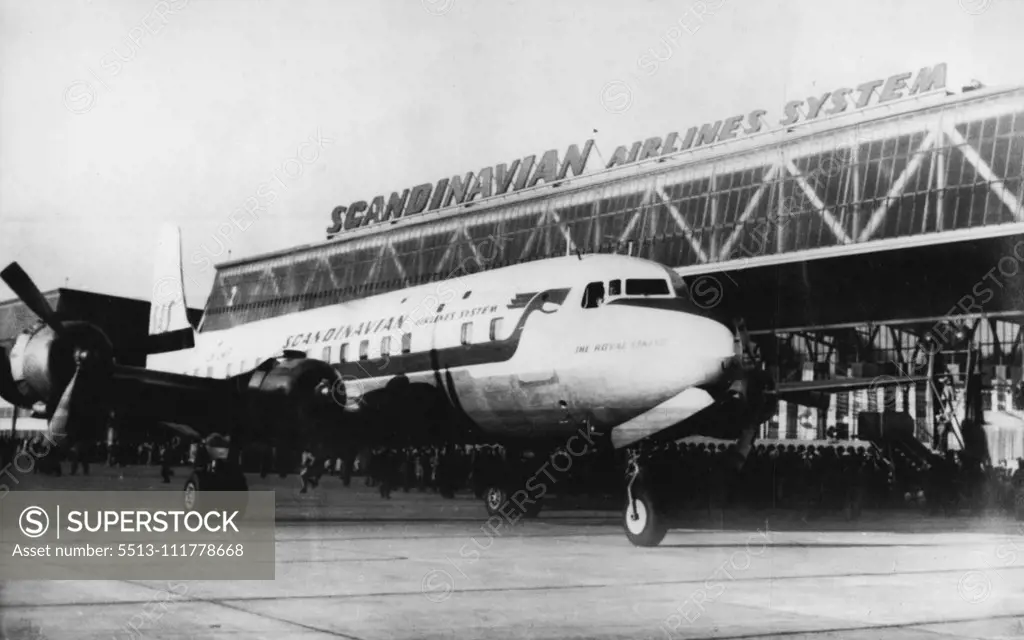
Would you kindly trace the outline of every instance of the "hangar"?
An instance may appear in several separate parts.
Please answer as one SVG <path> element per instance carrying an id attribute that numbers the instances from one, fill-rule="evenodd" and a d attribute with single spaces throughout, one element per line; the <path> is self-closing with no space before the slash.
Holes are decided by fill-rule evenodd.
<path id="1" fill-rule="evenodd" d="M 937 446 L 962 437 L 955 428 L 941 433 L 936 428 L 940 414 L 962 421 L 967 372 L 982 372 L 981 409 L 1000 413 L 999 424 L 1019 425 L 1021 407 L 1015 389 L 1021 382 L 1024 237 L 1022 170 L 1024 166 L 1024 88 L 968 88 L 958 93 L 945 88 L 945 64 L 910 73 L 858 85 L 859 98 L 848 88 L 787 105 L 778 126 L 764 127 L 765 109 L 618 147 L 605 166 L 586 171 L 594 144 L 572 145 L 562 161 L 553 150 L 482 170 L 424 185 L 334 209 L 328 241 L 220 264 L 199 330 L 205 332 L 500 266 L 578 252 L 613 252 L 648 258 L 675 268 L 688 282 L 695 303 L 741 319 L 778 367 L 778 379 L 905 375 L 926 366 L 938 342 L 954 394 L 946 399 L 925 385 L 837 394 L 826 411 L 781 403 L 777 415 L 761 427 L 763 439 L 857 438 L 860 415 L 894 411 L 910 417 L 918 440 Z M 1000 457 L 1024 455 L 1018 436 L 999 436 Z M 360 212 L 362 217 L 342 220 L 340 209 Z M 408 207 L 409 193 L 420 189 L 414 206 Z"/>

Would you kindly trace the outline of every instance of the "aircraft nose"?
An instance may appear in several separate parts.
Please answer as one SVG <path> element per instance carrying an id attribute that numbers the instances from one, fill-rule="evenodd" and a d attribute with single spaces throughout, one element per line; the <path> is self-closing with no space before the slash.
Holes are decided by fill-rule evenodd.
<path id="1" fill-rule="evenodd" d="M 622 363 L 633 360 L 624 373 L 630 377 L 632 384 L 645 385 L 656 394 L 675 394 L 689 387 L 716 382 L 722 375 L 735 353 L 733 334 L 729 328 L 713 319 L 679 311 L 652 310 L 634 329 L 635 339 L 626 346 L 631 347 L 622 356 Z"/>
<path id="2" fill-rule="evenodd" d="M 680 369 L 681 383 L 688 385 L 702 384 L 710 382 L 717 378 L 734 356 L 735 352 L 733 332 L 726 326 L 712 319 L 691 314 L 681 313 L 673 321 L 673 331 L 677 337 L 675 344 L 675 359 Z"/>
<path id="3" fill-rule="evenodd" d="M 681 311 L 664 309 L 638 309 L 634 308 L 607 308 L 603 314 L 579 328 L 580 335 L 573 343 L 572 353 L 563 357 L 558 366 L 562 379 L 573 387 L 577 402 L 585 406 L 620 410 L 626 413 L 647 410 L 690 388 L 719 381 L 734 355 L 733 335 L 728 327 L 712 319 Z"/>
<path id="4" fill-rule="evenodd" d="M 687 317 L 684 321 L 686 330 L 699 337 L 691 347 L 695 355 L 716 359 L 730 359 L 735 355 L 734 337 L 733 330 L 719 322 L 709 318 L 685 314 Z"/>

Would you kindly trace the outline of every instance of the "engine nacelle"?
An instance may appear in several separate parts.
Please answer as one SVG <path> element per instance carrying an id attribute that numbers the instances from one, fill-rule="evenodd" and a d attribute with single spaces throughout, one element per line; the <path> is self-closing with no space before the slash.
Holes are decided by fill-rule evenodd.
<path id="1" fill-rule="evenodd" d="M 3 396 L 9 403 L 25 408 L 32 408 L 42 404 L 48 413 L 53 409 L 76 370 L 76 356 L 86 358 L 92 380 L 98 382 L 105 380 L 111 364 L 113 348 L 105 334 L 97 326 L 84 322 L 66 322 L 63 336 L 57 336 L 52 329 L 42 324 L 24 332 L 17 337 L 11 352 L 8 365 L 12 385 Z M 5 389 L 7 385 L 0 385 L 0 390 Z"/>
<path id="2" fill-rule="evenodd" d="M 338 374 L 330 365 L 323 361 L 304 357 L 286 357 L 265 361 L 251 375 L 244 391 L 249 426 L 262 436 L 271 438 L 290 432 L 303 442 L 309 442 L 325 430 L 339 427 L 345 404 L 344 387 Z"/>

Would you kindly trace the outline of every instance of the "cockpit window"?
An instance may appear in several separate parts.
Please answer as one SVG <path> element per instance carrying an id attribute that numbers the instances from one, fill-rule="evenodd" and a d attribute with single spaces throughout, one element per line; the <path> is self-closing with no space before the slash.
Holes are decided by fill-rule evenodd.
<path id="1" fill-rule="evenodd" d="M 603 302 L 605 295 L 605 288 L 603 282 L 592 282 L 586 286 L 582 301 L 582 308 L 596 308 Z"/>
<path id="2" fill-rule="evenodd" d="M 617 280 L 611 280 L 609 284 L 609 296 L 617 296 L 622 294 L 621 287 L 621 280 L 615 279 Z"/>
<path id="3" fill-rule="evenodd" d="M 656 295 L 668 295 L 670 292 L 668 282 L 663 279 L 626 279 L 626 295 L 632 296 L 633 295 L 643 296 Z"/>
<path id="4" fill-rule="evenodd" d="M 689 298 L 689 294 L 688 287 L 682 277 L 673 270 L 668 269 L 671 284 L 676 296 L 682 298 Z"/>

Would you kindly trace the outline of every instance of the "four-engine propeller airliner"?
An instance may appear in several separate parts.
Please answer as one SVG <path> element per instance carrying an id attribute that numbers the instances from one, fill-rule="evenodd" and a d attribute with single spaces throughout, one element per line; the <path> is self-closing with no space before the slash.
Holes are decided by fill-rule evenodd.
<path id="1" fill-rule="evenodd" d="M 732 330 L 693 302 L 683 280 L 672 270 L 655 262 L 618 255 L 579 255 L 508 266 L 219 330 L 194 332 L 186 321 L 178 229 L 162 237 L 156 282 L 162 299 L 151 306 L 152 347 L 146 368 L 119 365 L 113 360 L 110 340 L 94 325 L 57 318 L 31 280 L 15 262 L 2 271 L 3 279 L 44 323 L 20 336 L 0 369 L 0 395 L 16 406 L 45 408 L 53 438 L 64 446 L 96 438 L 110 410 L 159 422 L 210 444 L 226 435 L 228 456 L 217 461 L 203 455 L 185 486 L 186 505 L 194 506 L 201 490 L 247 490 L 237 455 L 248 442 L 272 442 L 302 446 L 401 443 L 416 435 L 501 443 L 515 450 L 550 451 L 579 433 L 598 447 L 628 451 L 627 498 L 622 518 L 628 539 L 637 546 L 659 545 L 667 530 L 663 496 L 644 473 L 648 444 L 697 434 L 736 440 L 737 464 L 742 464 L 754 441 L 758 426 L 772 415 L 778 398 L 827 407 L 827 392 L 873 387 L 879 380 L 853 379 L 774 384 L 741 325 Z M 506 484 L 488 488 L 485 503 L 492 514 L 514 499 L 516 507 L 536 514 L 540 498 Z M 919 378 L 902 378 L 885 384 L 908 384 Z"/>

